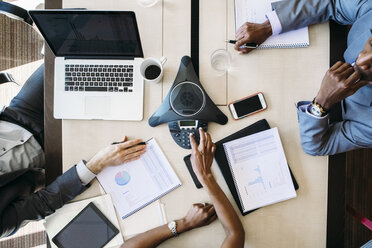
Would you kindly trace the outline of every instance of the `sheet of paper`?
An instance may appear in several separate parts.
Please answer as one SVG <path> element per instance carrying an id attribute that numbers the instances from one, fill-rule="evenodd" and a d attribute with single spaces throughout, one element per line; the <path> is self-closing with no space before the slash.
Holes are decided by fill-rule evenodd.
<path id="1" fill-rule="evenodd" d="M 123 219 L 134 213 L 167 193 L 180 186 L 181 184 L 179 179 L 155 140 L 156 139 L 151 139 L 147 144 L 146 153 L 142 155 L 140 159 L 129 163 L 118 166 L 106 167 L 97 177 L 105 191 L 111 195 L 113 199 L 115 207 L 119 214 Z"/>
<path id="2" fill-rule="evenodd" d="M 258 133 L 228 142 L 224 143 L 224 147 L 239 195 L 243 208 L 244 212 L 281 201 L 296 197 L 296 194 L 290 174 L 285 156 L 277 128 L 273 128 Z"/>
<path id="3" fill-rule="evenodd" d="M 262 23 L 266 21 L 266 14 L 272 11 L 271 3 L 278 0 L 235 0 L 235 20 L 236 30 L 238 30 L 241 25 L 246 22 L 257 23 Z M 264 43 L 259 46 L 259 48 L 275 48 L 298 47 L 304 47 L 309 45 L 309 40 L 308 29 L 309 28 L 305 27 L 300 29 L 269 37 Z"/>
<path id="4" fill-rule="evenodd" d="M 118 222 L 110 195 L 106 194 L 106 195 L 96 197 L 85 200 L 75 202 L 67 204 L 58 210 L 53 214 L 45 218 L 44 226 L 48 234 L 50 240 L 78 214 L 82 210 L 92 201 L 96 206 L 110 221 L 116 228 L 120 231 L 120 227 Z M 121 232 L 118 234 L 107 244 L 103 247 L 115 247 L 121 245 L 124 241 Z M 57 248 L 57 247 L 51 240 L 51 244 L 53 248 Z"/>

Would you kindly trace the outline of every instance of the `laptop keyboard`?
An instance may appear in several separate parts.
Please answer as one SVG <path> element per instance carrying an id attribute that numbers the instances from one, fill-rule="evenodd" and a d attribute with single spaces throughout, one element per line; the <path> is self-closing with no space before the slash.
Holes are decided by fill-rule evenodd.
<path id="1" fill-rule="evenodd" d="M 107 92 L 133 92 L 133 65 L 87 65 L 65 64 L 65 91 L 84 91 Z"/>

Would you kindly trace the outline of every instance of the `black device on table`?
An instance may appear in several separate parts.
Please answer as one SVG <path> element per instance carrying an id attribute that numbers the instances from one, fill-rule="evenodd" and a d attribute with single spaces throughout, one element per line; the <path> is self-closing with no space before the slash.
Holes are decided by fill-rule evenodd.
<path id="1" fill-rule="evenodd" d="M 178 145 L 185 149 L 190 149 L 191 147 L 189 141 L 189 132 L 194 133 L 197 143 L 199 139 L 198 127 L 202 127 L 206 132 L 207 128 L 208 122 L 215 122 L 223 125 L 227 123 L 228 119 L 218 108 L 209 97 L 202 86 L 195 71 L 190 56 L 184 56 L 181 60 L 180 67 L 174 82 L 169 92 L 161 105 L 154 114 L 150 117 L 148 122 L 150 126 L 154 127 L 163 123 L 167 123 L 172 137 Z"/>
<path id="2" fill-rule="evenodd" d="M 60 248 L 100 248 L 104 246 L 116 236 L 120 232 L 103 214 L 95 205 L 91 202 L 75 217 L 57 234 L 53 237 L 52 241 Z"/>
<path id="3" fill-rule="evenodd" d="M 184 148 L 189 149 L 191 148 L 191 146 L 189 138 L 190 133 L 192 133 L 197 143 L 199 143 L 200 138 L 198 129 L 201 127 L 205 132 L 207 131 L 208 123 L 204 121 L 200 120 L 181 120 L 177 121 L 173 121 L 168 123 L 168 125 L 171 135 L 176 143 L 180 146 Z"/>

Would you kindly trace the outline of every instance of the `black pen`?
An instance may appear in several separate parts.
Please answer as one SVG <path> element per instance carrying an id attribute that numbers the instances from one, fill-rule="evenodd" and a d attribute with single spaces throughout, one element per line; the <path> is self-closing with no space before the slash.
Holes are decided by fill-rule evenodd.
<path id="1" fill-rule="evenodd" d="M 258 44 L 256 43 L 247 43 L 242 46 L 240 47 L 243 48 L 257 48 L 258 46 Z M 226 40 L 224 41 L 232 44 L 234 44 L 238 41 L 234 40 Z"/>
<path id="2" fill-rule="evenodd" d="M 128 149 L 138 145 L 144 145 L 147 143 L 145 142 L 142 142 L 138 143 L 132 146 L 126 148 L 124 149 Z M 119 142 L 115 142 L 111 143 L 111 145 L 115 145 L 120 144 L 125 142 L 126 141 L 123 141 Z"/>

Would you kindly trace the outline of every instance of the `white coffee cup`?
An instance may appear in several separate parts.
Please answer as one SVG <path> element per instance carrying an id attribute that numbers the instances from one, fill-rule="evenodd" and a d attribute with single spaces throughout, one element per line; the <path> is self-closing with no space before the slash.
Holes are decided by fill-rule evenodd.
<path id="1" fill-rule="evenodd" d="M 142 76 L 147 82 L 154 83 L 159 83 L 163 76 L 163 67 L 167 60 L 166 56 L 159 59 L 161 60 L 151 57 L 146 59 L 141 63 L 140 70 L 140 72 Z"/>

